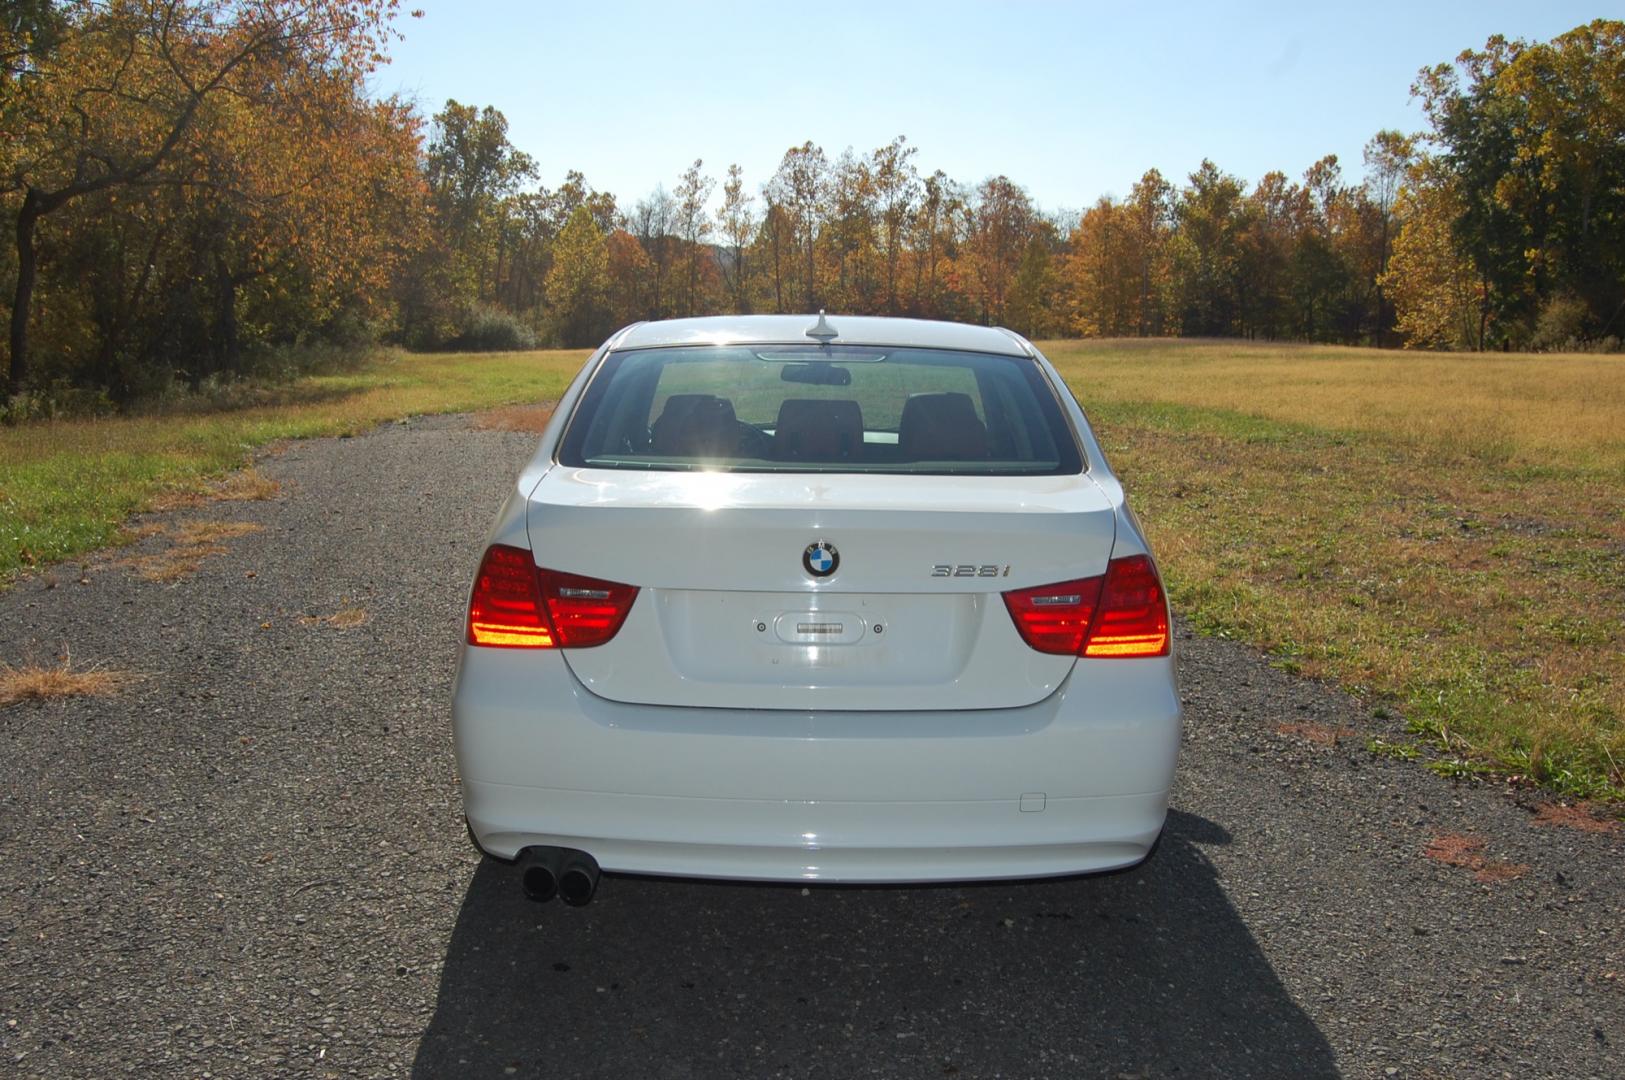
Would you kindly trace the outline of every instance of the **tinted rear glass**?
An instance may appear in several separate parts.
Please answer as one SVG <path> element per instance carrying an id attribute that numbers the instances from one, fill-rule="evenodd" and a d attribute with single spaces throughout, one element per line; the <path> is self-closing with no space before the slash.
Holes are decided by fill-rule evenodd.
<path id="1" fill-rule="evenodd" d="M 913 348 L 799 345 L 664 348 L 621 351 L 607 355 L 572 418 L 559 457 L 565 465 L 605 468 L 1015 475 L 1077 473 L 1083 468 L 1078 448 L 1055 395 L 1034 360 L 1022 357 Z"/>

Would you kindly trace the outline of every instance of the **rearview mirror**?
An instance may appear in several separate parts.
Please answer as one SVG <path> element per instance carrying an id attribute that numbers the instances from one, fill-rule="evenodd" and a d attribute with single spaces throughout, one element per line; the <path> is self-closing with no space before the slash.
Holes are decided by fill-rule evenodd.
<path id="1" fill-rule="evenodd" d="M 852 380 L 851 373 L 847 368 L 825 362 L 819 363 L 787 364 L 781 370 L 781 379 L 785 381 L 826 386 L 849 386 Z"/>

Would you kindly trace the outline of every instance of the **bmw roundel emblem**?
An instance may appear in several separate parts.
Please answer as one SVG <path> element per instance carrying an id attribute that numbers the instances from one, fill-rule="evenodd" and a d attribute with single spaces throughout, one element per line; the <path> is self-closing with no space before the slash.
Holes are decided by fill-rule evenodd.
<path id="1" fill-rule="evenodd" d="M 834 573 L 839 565 L 840 559 L 838 551 L 832 544 L 820 540 L 807 546 L 802 559 L 804 567 L 811 576 L 820 578 L 827 577 Z"/>

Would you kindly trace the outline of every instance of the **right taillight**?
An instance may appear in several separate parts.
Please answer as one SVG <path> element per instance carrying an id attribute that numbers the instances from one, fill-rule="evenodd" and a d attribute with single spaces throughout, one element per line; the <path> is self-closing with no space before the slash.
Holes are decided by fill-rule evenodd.
<path id="1" fill-rule="evenodd" d="M 1110 560 L 1095 621 L 1082 654 L 1087 657 L 1152 657 L 1168 655 L 1169 650 L 1169 630 L 1167 608 L 1162 587 L 1154 565 L 1147 555 L 1137 555 Z"/>
<path id="2" fill-rule="evenodd" d="M 1169 627 L 1163 591 L 1153 563 L 1147 555 L 1134 555 L 1111 560 L 1105 575 L 1003 593 L 1003 598 L 1017 629 L 1028 645 L 1040 652 L 1096 658 L 1158 657 L 1169 654 Z"/>
<path id="3" fill-rule="evenodd" d="M 597 646 L 611 640 L 622 626 L 639 590 L 635 587 L 536 567 L 531 551 L 500 544 L 489 547 L 482 560 L 469 601 L 467 639 L 471 645 L 517 648 L 573 648 Z"/>

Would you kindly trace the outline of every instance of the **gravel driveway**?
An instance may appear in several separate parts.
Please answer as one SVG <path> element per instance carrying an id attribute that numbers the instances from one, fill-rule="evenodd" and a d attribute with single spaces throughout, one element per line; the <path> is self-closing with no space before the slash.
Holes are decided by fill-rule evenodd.
<path id="1" fill-rule="evenodd" d="M 285 485 L 276 502 L 213 504 L 152 520 L 259 523 L 173 585 L 141 581 L 121 561 L 164 547 L 163 538 L 25 581 L 0 596 L 0 661 L 71 655 L 142 675 L 119 695 L 0 709 L 0 1077 L 1127 1076 L 1619 1077 L 1625 1069 L 1625 838 L 1545 826 L 1500 792 L 1460 786 L 1364 750 L 1365 736 L 1393 728 L 1342 695 L 1271 669 L 1248 649 L 1218 640 L 1182 638 L 1188 729 L 1170 828 L 1156 859 L 1136 871 L 1094 878 L 950 888 L 811 888 L 607 878 L 587 909 L 525 902 L 508 867 L 481 864 L 464 838 L 449 733 L 449 690 L 464 593 L 485 528 L 533 437 L 473 430 L 465 418 L 437 418 L 390 426 L 360 439 L 303 442 L 261 466 Z M 321 618 L 358 607 L 366 621 L 346 630 Z M 1423 856 L 1439 836 L 1457 864 Z"/>

